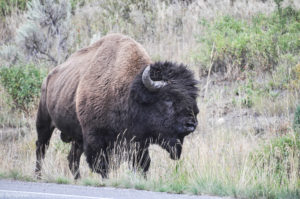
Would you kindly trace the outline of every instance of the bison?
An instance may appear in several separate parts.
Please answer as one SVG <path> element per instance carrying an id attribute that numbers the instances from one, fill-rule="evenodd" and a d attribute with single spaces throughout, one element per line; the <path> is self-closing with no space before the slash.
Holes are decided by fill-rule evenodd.
<path id="1" fill-rule="evenodd" d="M 197 123 L 196 117 L 199 112 L 196 101 L 198 91 L 197 83 L 192 72 L 185 65 L 168 62 L 152 62 L 145 50 L 140 44 L 129 37 L 119 34 L 111 34 L 104 37 L 89 47 L 81 49 L 70 56 L 67 61 L 53 69 L 45 79 L 42 85 L 41 93 L 36 122 L 37 135 L 36 148 L 36 177 L 41 177 L 42 162 L 54 128 L 60 129 L 62 141 L 72 143 L 71 149 L 68 156 L 69 167 L 75 179 L 80 178 L 79 167 L 80 157 L 84 151 L 87 163 L 93 172 L 97 172 L 104 178 L 108 176 L 110 154 L 121 133 L 127 144 L 136 143 L 136 151 L 133 166 L 146 173 L 150 165 L 150 160 L 148 148 L 150 144 L 158 144 L 170 154 L 171 160 L 180 158 L 184 138 L 196 129 Z"/>

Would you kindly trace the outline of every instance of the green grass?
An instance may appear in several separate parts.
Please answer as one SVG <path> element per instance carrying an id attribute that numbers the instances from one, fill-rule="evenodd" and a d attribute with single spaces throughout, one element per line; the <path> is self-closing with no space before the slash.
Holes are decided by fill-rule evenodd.
<path id="1" fill-rule="evenodd" d="M 227 195 L 235 196 L 233 189 L 234 186 L 232 185 L 225 184 L 221 181 L 216 178 L 217 179 L 212 179 L 204 178 L 200 176 L 198 176 L 195 180 L 194 184 L 190 187 L 190 191 L 193 193 L 198 194 L 211 194 L 221 196 L 229 196 Z"/>
<path id="2" fill-rule="evenodd" d="M 270 16 L 268 16 L 261 14 L 254 16 L 250 22 L 241 19 L 237 19 L 230 16 L 222 16 L 211 22 L 204 19 L 200 20 L 200 25 L 206 30 L 204 35 L 199 36 L 198 41 L 202 46 L 198 53 L 193 54 L 195 60 L 199 62 L 203 69 L 201 70 L 208 71 L 210 66 L 210 62 L 213 61 L 213 71 L 223 67 L 232 78 L 237 78 L 233 76 L 237 72 L 241 72 L 250 70 L 267 71 L 272 71 L 280 62 L 283 56 L 287 54 L 297 57 L 299 57 L 300 49 L 300 25 L 299 20 L 300 16 L 300 12 L 290 7 L 282 9 L 282 15 L 279 16 L 278 10 Z M 213 60 L 211 60 L 211 52 L 213 52 L 214 56 Z"/>
<path id="3" fill-rule="evenodd" d="M 10 179 L 24 181 L 32 182 L 36 180 L 31 175 L 27 175 L 21 172 L 16 169 L 12 169 L 7 172 L 0 171 L 0 179 Z"/>
<path id="4" fill-rule="evenodd" d="M 90 178 L 85 178 L 81 180 L 80 180 L 82 185 L 87 186 L 96 186 L 97 187 L 102 186 L 104 185 L 100 183 L 99 180 L 94 179 Z"/>
<path id="5" fill-rule="evenodd" d="M 54 182 L 56 182 L 58 184 L 70 184 L 71 183 L 69 179 L 64 177 L 59 177 L 57 178 L 56 178 Z"/>

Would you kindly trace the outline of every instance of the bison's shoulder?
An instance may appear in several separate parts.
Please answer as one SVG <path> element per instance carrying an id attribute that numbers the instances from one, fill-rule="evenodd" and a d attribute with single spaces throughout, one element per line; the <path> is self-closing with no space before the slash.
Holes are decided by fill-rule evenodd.
<path id="1" fill-rule="evenodd" d="M 86 88 L 88 85 L 94 92 L 94 88 L 97 87 L 97 89 L 104 87 L 102 91 L 104 93 L 114 87 L 117 91 L 119 86 L 123 87 L 128 85 L 145 66 L 150 64 L 151 60 L 144 48 L 140 44 L 129 37 L 119 34 L 112 34 L 102 38 L 91 46 L 87 48 L 81 50 L 72 56 L 72 61 L 78 60 L 77 62 L 81 61 L 81 63 L 83 58 L 86 61 L 79 67 L 85 67 L 86 72 L 81 80 L 80 85 Z"/>
<path id="2" fill-rule="evenodd" d="M 76 98 L 76 107 L 78 116 L 80 119 L 82 127 L 88 121 L 95 120 L 98 124 L 108 122 L 109 119 L 104 120 L 104 118 L 108 118 L 112 112 L 118 112 L 123 107 L 117 107 L 125 101 L 129 94 L 130 85 L 143 68 L 151 63 L 151 59 L 144 49 L 140 44 L 129 37 L 118 34 L 112 34 L 107 36 L 106 36 L 91 46 L 78 52 L 78 56 L 85 57 L 84 54 L 93 51 L 93 56 L 85 63 L 80 67 L 86 67 L 86 71 L 80 80 L 78 87 Z"/>

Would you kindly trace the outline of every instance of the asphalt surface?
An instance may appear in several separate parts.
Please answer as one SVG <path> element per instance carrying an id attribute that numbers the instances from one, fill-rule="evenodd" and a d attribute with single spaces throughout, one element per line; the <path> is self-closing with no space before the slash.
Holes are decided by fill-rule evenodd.
<path id="1" fill-rule="evenodd" d="M 68 199 L 220 199 L 220 197 L 206 196 L 196 196 L 173 194 L 163 193 L 157 192 L 143 191 L 131 189 L 124 189 L 104 187 L 93 187 L 73 185 L 67 185 L 48 183 L 22 182 L 20 181 L 6 180 L 0 180 L 0 199 L 63 199 L 61 198 Z"/>

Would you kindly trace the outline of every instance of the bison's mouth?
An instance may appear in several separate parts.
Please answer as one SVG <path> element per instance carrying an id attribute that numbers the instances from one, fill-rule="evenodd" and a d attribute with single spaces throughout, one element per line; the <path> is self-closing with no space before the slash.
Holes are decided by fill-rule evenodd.
<path id="1" fill-rule="evenodd" d="M 186 122 L 180 130 L 181 130 L 182 134 L 187 135 L 193 132 L 193 130 L 194 132 L 198 124 L 197 122 L 193 122 L 189 121 L 187 122 Z"/>
<path id="2" fill-rule="evenodd" d="M 185 129 L 186 132 L 190 133 L 194 131 L 195 129 L 195 127 L 193 126 L 186 126 Z"/>

